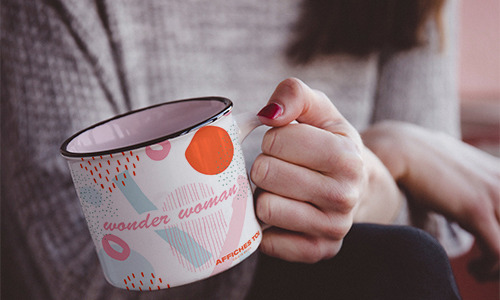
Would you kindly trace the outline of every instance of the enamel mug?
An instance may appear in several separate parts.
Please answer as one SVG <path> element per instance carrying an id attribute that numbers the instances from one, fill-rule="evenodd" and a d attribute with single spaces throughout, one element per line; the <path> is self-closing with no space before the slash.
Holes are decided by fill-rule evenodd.
<path id="1" fill-rule="evenodd" d="M 220 97 L 205 97 L 169 102 L 129 112 L 94 125 L 75 134 L 62 144 L 61 153 L 68 163 L 76 191 L 106 279 L 114 286 L 129 290 L 151 291 L 183 285 L 210 277 L 238 264 L 255 251 L 261 241 L 262 233 L 254 212 L 252 191 L 249 182 L 240 143 L 251 130 L 260 124 L 257 117 L 246 115 L 233 117 L 231 100 Z"/>

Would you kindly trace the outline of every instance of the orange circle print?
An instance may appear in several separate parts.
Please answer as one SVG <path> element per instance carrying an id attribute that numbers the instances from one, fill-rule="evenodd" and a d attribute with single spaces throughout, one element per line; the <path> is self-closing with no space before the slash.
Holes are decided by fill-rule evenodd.
<path id="1" fill-rule="evenodd" d="M 185 153 L 186 158 L 189 163 L 194 169 L 203 174 L 210 175 L 215 175 L 223 172 L 230 164 L 232 160 L 234 152 L 233 144 L 229 135 L 224 129 L 214 126 L 206 126 L 201 128 L 196 132 Z"/>

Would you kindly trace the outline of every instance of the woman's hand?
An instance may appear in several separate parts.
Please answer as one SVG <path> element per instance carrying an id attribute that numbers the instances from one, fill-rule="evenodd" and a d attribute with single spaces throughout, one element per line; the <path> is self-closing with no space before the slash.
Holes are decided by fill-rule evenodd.
<path id="1" fill-rule="evenodd" d="M 475 271 L 477 277 L 487 277 L 489 273 L 498 275 L 500 248 L 500 162 L 497 158 L 490 155 L 447 135 L 430 131 L 410 124 L 392 121 L 378 124 L 363 133 L 363 141 L 385 164 L 396 181 L 409 193 L 410 199 L 427 208 L 438 212 L 456 221 L 465 229 L 474 234 L 484 254 Z"/>
<path id="2" fill-rule="evenodd" d="M 274 127 L 267 132 L 262 143 L 262 154 L 255 160 L 251 172 L 251 178 L 258 188 L 256 199 L 256 212 L 259 219 L 272 227 L 264 232 L 260 250 L 269 255 L 292 261 L 313 262 L 332 257 L 339 251 L 344 237 L 351 227 L 356 213 L 365 201 L 362 200 L 373 178 L 385 178 L 390 188 L 378 190 L 390 190 L 397 196 L 399 192 L 392 178 L 380 161 L 363 146 L 359 134 L 346 120 L 323 93 L 313 90 L 297 79 L 287 79 L 278 85 L 268 104 L 259 114 L 261 120 L 264 124 Z M 383 213 L 393 214 L 398 205 L 382 207 Z M 371 171 L 381 169 L 384 176 L 371 176 Z M 289 124 L 296 119 L 299 124 Z"/>

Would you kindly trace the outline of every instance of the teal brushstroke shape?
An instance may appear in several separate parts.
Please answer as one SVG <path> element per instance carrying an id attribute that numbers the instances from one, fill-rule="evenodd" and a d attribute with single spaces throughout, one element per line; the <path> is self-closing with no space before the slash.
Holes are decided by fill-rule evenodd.
<path id="1" fill-rule="evenodd" d="M 188 233 L 181 230 L 176 227 L 171 227 L 171 228 L 159 230 L 154 230 L 158 235 L 173 247 L 196 268 L 200 267 L 208 261 L 212 256 L 212 254 L 202 246 L 192 237 Z M 120 190 L 135 210 L 140 214 L 158 209 L 145 195 L 127 170 L 117 175 L 118 181 L 115 177 L 112 180 Z M 180 237 L 176 239 L 175 236 Z"/>
<path id="2" fill-rule="evenodd" d="M 140 214 L 150 211 L 157 210 L 157 207 L 146 197 L 127 170 L 121 173 L 117 176 L 118 180 L 115 178 L 112 179 L 113 181 L 136 211 Z"/>

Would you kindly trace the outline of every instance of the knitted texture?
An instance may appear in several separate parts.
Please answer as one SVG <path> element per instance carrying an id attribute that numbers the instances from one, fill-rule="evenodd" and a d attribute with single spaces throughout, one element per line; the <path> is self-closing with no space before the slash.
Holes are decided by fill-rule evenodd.
<path id="1" fill-rule="evenodd" d="M 235 112 L 256 111 L 264 105 L 276 85 L 283 79 L 290 76 L 301 78 L 309 85 L 326 93 L 338 108 L 355 127 L 362 130 L 374 122 L 386 119 L 397 119 L 458 135 L 458 110 L 455 81 L 453 36 L 443 52 L 436 51 L 436 36 L 426 47 L 397 55 L 374 54 L 364 59 L 341 56 L 319 58 L 306 66 L 291 66 L 283 55 L 291 34 L 291 29 L 299 14 L 299 1 L 228 1 L 224 0 L 114 1 L 68 0 L 63 1 L 5 0 L 1 3 L 2 45 L 1 49 L 2 143 L 2 246 L 15 266 L 19 288 L 37 298 L 54 299 L 144 299 L 166 297 L 173 299 L 211 298 L 238 299 L 243 297 L 251 281 L 255 259 L 250 259 L 232 270 L 205 281 L 167 291 L 148 293 L 125 292 L 111 287 L 105 281 L 64 159 L 59 155 L 59 146 L 63 140 L 78 130 L 118 113 L 156 103 L 178 99 L 212 95 L 225 96 L 235 101 Z M 457 236 L 466 236 L 457 227 L 453 227 L 441 216 L 433 215 L 430 221 L 423 222 L 424 226 L 445 244 L 460 242 Z M 245 143 L 248 164 L 260 150 L 259 134 L 254 134 Z M 468 245 L 458 243 L 458 249 L 463 251 Z M 409 223 L 409 217 L 402 221 Z"/>

